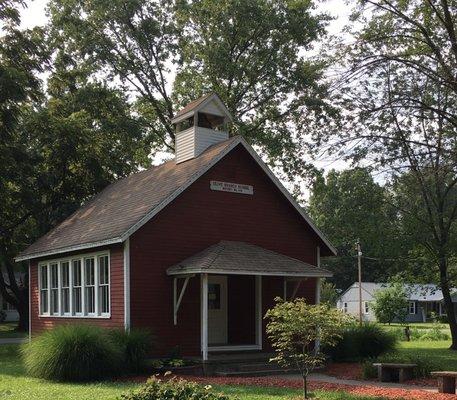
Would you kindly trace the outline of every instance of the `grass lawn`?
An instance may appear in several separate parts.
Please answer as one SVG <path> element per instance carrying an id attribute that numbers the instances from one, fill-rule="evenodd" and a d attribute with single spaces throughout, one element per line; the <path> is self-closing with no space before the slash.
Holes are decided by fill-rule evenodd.
<path id="1" fill-rule="evenodd" d="M 0 339 L 7 338 L 19 338 L 26 337 L 28 333 L 24 332 L 19 332 L 15 331 L 17 324 L 16 322 L 2 322 L 4 323 L 0 323 Z"/>
<path id="2" fill-rule="evenodd" d="M 411 328 L 424 329 L 429 329 L 437 327 L 443 330 L 445 330 L 449 331 L 449 324 L 430 322 L 426 322 L 424 323 L 407 323 L 403 324 L 399 323 L 384 324 L 380 324 L 383 326 L 387 328 L 391 327 L 392 328 L 404 328 L 406 324 L 407 325 Z"/>
<path id="3" fill-rule="evenodd" d="M 296 400 L 301 398 L 302 392 L 298 390 L 279 388 L 251 387 L 245 386 L 214 386 L 215 389 L 233 397 L 243 400 Z M 314 391 L 313 393 L 317 399 L 326 400 L 380 400 L 385 398 L 377 397 L 365 397 L 355 396 L 340 392 L 332 392 Z"/>
<path id="4" fill-rule="evenodd" d="M 457 371 L 457 352 L 449 349 L 451 341 L 417 341 L 405 342 L 403 341 L 399 343 L 399 353 L 401 354 L 421 356 L 429 360 L 442 370 L 452 370 Z"/>
<path id="5" fill-rule="evenodd" d="M 0 345 L 0 398 L 4 397 L 10 400 L 22 400 L 26 399 L 43 400 L 53 399 L 58 400 L 115 400 L 123 393 L 138 386 L 137 384 L 121 382 L 107 382 L 83 384 L 54 383 L 26 376 L 20 358 L 19 345 Z M 219 386 L 215 389 L 236 397 L 241 400 L 290 400 L 299 398 L 301 394 L 299 390 L 280 388 L 246 387 L 238 386 Z M 373 400 L 373 397 L 360 397 L 337 392 L 326 392 L 318 391 L 319 399 L 326 400 Z"/>

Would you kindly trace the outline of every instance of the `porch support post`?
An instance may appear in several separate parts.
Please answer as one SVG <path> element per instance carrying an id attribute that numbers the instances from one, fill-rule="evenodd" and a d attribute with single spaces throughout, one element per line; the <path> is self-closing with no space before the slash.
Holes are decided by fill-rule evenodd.
<path id="1" fill-rule="evenodd" d="M 201 339 L 202 355 L 203 361 L 208 361 L 208 274 L 205 273 L 201 275 L 201 294 L 202 292 L 201 301 L 202 310 L 201 315 Z"/>
<path id="2" fill-rule="evenodd" d="M 321 278 L 316 278 L 316 285 L 315 300 L 315 304 L 320 304 L 321 290 Z"/>
<path id="3" fill-rule="evenodd" d="M 283 294 L 284 292 L 283 297 L 284 301 L 287 301 L 287 279 L 285 276 L 283 279 Z"/>
<path id="4" fill-rule="evenodd" d="M 321 282 L 321 278 L 316 278 L 315 304 L 317 305 L 320 304 L 320 294 Z M 320 349 L 320 340 L 316 340 L 315 345 L 315 352 L 318 353 Z"/>

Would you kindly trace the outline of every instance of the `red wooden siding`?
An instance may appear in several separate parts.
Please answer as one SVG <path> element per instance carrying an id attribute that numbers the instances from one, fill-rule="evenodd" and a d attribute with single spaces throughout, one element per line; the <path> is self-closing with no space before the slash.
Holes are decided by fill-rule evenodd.
<path id="1" fill-rule="evenodd" d="M 238 147 L 217 164 L 149 222 L 136 232 L 130 239 L 131 263 L 131 321 L 133 327 L 149 327 L 159 339 L 158 353 L 165 355 L 179 345 L 183 355 L 198 355 L 200 351 L 200 277 L 192 278 L 179 310 L 177 327 L 173 325 L 172 278 L 165 274 L 167 268 L 221 240 L 245 241 L 316 265 L 318 238 L 247 152 L 244 148 Z M 253 185 L 254 196 L 210 190 L 210 179 Z M 264 309 L 273 301 L 274 296 L 283 294 L 282 278 L 263 277 Z"/>
<path id="2" fill-rule="evenodd" d="M 59 324 L 77 324 L 86 323 L 108 328 L 120 328 L 124 327 L 124 283 L 123 260 L 123 247 L 120 245 L 110 247 L 110 280 L 111 284 L 110 289 L 111 313 L 110 318 L 85 318 L 63 317 L 39 317 L 39 311 L 38 288 L 38 262 L 45 261 L 49 258 L 32 261 L 30 266 L 31 292 L 31 328 L 32 336 L 47 328 L 51 328 Z M 62 258 L 73 255 L 84 254 L 106 250 L 106 248 L 99 248 L 95 249 L 89 249 L 80 253 L 76 252 L 53 256 L 48 259 Z"/>

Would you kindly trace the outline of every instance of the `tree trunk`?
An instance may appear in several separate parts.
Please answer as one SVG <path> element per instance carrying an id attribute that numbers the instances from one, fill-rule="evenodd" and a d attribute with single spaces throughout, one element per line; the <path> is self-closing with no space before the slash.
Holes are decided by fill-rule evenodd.
<path id="1" fill-rule="evenodd" d="M 17 310 L 19 314 L 19 320 L 17 328 L 17 331 L 26 332 L 28 332 L 29 328 L 29 312 L 28 303 L 23 303 L 18 306 Z"/>
<path id="2" fill-rule="evenodd" d="M 302 375 L 303 379 L 303 397 L 304 399 L 308 399 L 307 382 L 307 375 L 305 374 Z"/>
<path id="3" fill-rule="evenodd" d="M 447 261 L 445 256 L 441 256 L 439 261 L 440 277 L 440 283 L 445 307 L 449 325 L 451 334 L 452 341 L 450 349 L 457 350 L 457 323 L 454 306 L 450 292 L 448 279 L 447 268 Z"/>

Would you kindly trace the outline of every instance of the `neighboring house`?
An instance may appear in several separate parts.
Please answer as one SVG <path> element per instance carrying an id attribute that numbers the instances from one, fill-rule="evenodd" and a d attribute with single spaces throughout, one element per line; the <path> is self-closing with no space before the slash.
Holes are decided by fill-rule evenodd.
<path id="1" fill-rule="evenodd" d="M 443 302 L 443 296 L 441 291 L 436 285 L 430 284 L 407 284 L 405 288 L 408 295 L 409 304 L 406 322 L 425 322 L 430 319 L 432 313 L 437 316 L 442 316 L 446 314 Z M 363 319 L 367 321 L 375 321 L 376 319 L 370 303 L 374 302 L 374 293 L 379 290 L 386 288 L 389 284 L 383 283 L 362 282 L 362 309 Z M 357 281 L 341 294 L 337 302 L 337 307 L 347 313 L 355 316 L 359 316 L 359 286 Z M 454 306 L 457 311 L 457 295 L 453 295 Z"/>
<path id="2" fill-rule="evenodd" d="M 274 305 L 275 297 L 304 297 L 312 304 L 319 301 L 319 279 L 332 275 L 320 266 L 320 257 L 335 255 L 335 250 L 256 153 L 241 137 L 230 137 L 223 127 L 231 118 L 230 114 L 217 95 L 209 94 L 191 103 L 178 113 L 172 121 L 176 128 L 176 152 L 175 159 L 113 183 L 75 213 L 21 253 L 16 260 L 29 260 L 31 287 L 31 335 L 63 323 L 90 323 L 109 328 L 149 328 L 157 340 L 157 355 L 167 355 L 178 347 L 183 356 L 201 355 L 204 360 L 213 352 L 260 350 L 271 351 L 265 332 L 264 313 Z"/>
<path id="3" fill-rule="evenodd" d="M 4 322 L 15 322 L 19 321 L 19 314 L 15 307 L 6 301 L 0 294 L 0 310 L 5 313 L 5 317 Z M 22 285 L 23 284 L 24 274 L 19 273 L 15 273 L 15 277 L 18 284 Z M 8 283 L 8 277 L 5 276 L 4 280 Z"/>

